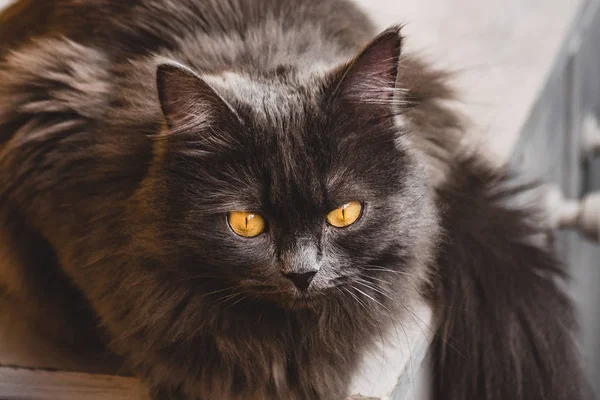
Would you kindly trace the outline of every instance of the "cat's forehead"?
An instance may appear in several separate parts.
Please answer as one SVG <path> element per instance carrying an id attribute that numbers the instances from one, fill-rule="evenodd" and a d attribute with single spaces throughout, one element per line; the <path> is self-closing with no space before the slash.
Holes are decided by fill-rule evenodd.
<path id="1" fill-rule="evenodd" d="M 253 76 L 232 72 L 225 72 L 218 75 L 202 76 L 234 109 L 241 107 L 252 114 L 251 119 L 267 122 L 279 121 L 292 117 L 296 118 L 308 109 L 317 104 L 319 83 L 327 68 L 326 66 L 315 65 L 311 71 L 305 71 L 300 75 L 296 70 L 282 66 L 274 70 L 275 78 L 271 77 Z"/>
<path id="2" fill-rule="evenodd" d="M 326 68 L 316 67 L 314 73 L 301 75 L 291 72 L 280 79 L 227 72 L 221 74 L 202 77 L 238 114 L 243 123 L 241 136 L 244 140 L 240 169 L 254 171 L 252 182 L 257 193 L 268 194 L 270 205 L 289 208 L 289 204 L 312 206 L 322 204 L 327 199 L 336 202 L 374 196 L 378 191 L 390 191 L 398 177 L 390 167 L 391 160 L 400 160 L 399 150 L 390 138 L 395 136 L 395 130 L 387 128 L 380 129 L 374 124 L 367 125 L 350 109 L 331 109 L 326 101 L 327 91 Z"/>

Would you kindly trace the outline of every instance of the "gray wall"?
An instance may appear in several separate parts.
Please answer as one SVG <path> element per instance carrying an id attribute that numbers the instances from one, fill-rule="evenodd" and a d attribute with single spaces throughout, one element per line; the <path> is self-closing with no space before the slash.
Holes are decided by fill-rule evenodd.
<path id="1" fill-rule="evenodd" d="M 590 160 L 581 156 L 580 138 L 583 119 L 586 114 L 593 113 L 600 119 L 600 0 L 590 0 L 582 10 L 570 37 L 556 61 L 556 65 L 536 105 L 531 113 L 512 158 L 512 164 L 527 171 L 532 176 L 560 184 L 566 196 L 570 198 L 580 198 L 591 191 L 600 190 L 600 159 Z M 598 244 L 590 242 L 575 232 L 561 232 L 558 236 L 558 245 L 561 256 L 568 266 L 573 279 L 568 288 L 578 309 L 581 328 L 580 343 L 586 370 L 598 396 L 600 396 L 600 293 L 600 248 Z"/>

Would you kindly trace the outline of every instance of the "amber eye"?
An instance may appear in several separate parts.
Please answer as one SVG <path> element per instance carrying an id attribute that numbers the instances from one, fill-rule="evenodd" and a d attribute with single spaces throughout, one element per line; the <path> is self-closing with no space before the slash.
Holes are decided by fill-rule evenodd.
<path id="1" fill-rule="evenodd" d="M 362 213 L 362 203 L 354 201 L 343 205 L 340 207 L 330 212 L 327 216 L 327 220 L 329 224 L 335 227 L 340 228 L 346 227 L 351 225 L 355 223 L 360 217 Z"/>
<path id="2" fill-rule="evenodd" d="M 265 221 L 260 215 L 250 212 L 238 211 L 228 212 L 228 223 L 232 230 L 239 236 L 250 238 L 255 237 L 264 232 L 265 228 Z"/>

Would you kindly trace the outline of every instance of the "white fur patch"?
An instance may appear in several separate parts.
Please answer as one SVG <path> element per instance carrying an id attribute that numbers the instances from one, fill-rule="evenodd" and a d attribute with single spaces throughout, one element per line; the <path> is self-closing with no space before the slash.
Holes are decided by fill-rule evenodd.
<path id="1" fill-rule="evenodd" d="M 380 338 L 370 351 L 366 354 L 358 371 L 353 380 L 350 393 L 354 396 L 373 397 L 379 399 L 391 399 L 393 393 L 396 398 L 420 400 L 424 400 L 418 382 L 418 376 L 423 373 L 423 360 L 428 347 L 434 335 L 435 329 L 432 325 L 432 309 L 422 301 L 410 307 L 414 315 L 407 315 L 387 332 L 383 336 L 383 343 Z"/>

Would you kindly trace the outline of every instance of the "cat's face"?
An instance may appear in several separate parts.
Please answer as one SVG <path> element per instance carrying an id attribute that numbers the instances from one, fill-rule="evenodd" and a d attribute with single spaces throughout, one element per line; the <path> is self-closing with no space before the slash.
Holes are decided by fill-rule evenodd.
<path id="1" fill-rule="evenodd" d="M 287 307 L 304 307 L 318 304 L 324 296 L 346 295 L 349 289 L 370 291 L 383 285 L 396 272 L 409 272 L 416 252 L 422 250 L 420 236 L 430 228 L 432 218 L 423 171 L 403 142 L 401 129 L 394 124 L 394 88 L 399 37 L 389 34 L 375 41 L 351 66 L 331 73 L 326 77 L 289 85 L 295 77 L 283 76 L 279 82 L 245 82 L 245 78 L 234 75 L 201 79 L 178 66 L 164 65 L 159 68 L 159 87 L 163 108 L 169 127 L 165 165 L 167 195 L 171 218 L 165 240 L 172 243 L 174 264 L 186 283 L 225 295 L 217 297 L 233 302 L 247 297 L 267 301 Z"/>

